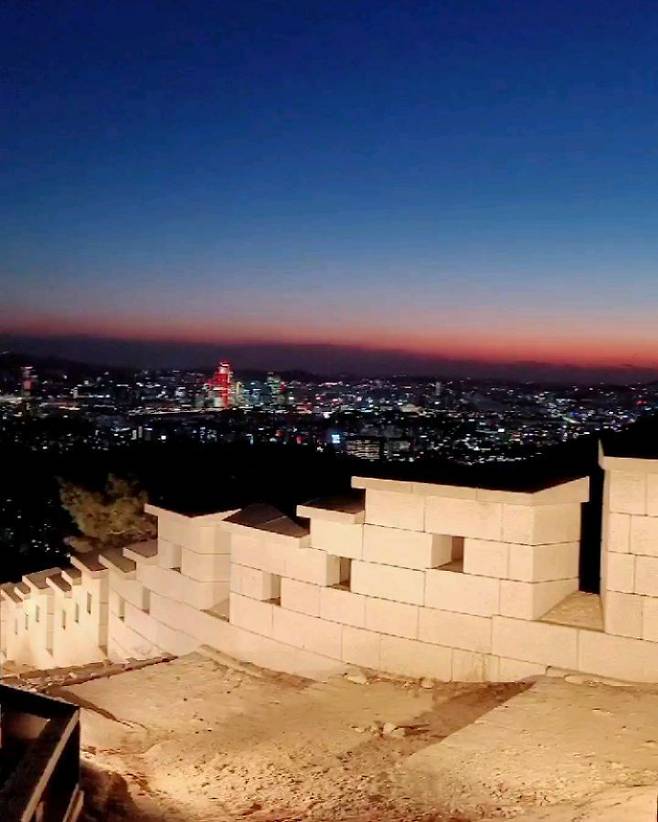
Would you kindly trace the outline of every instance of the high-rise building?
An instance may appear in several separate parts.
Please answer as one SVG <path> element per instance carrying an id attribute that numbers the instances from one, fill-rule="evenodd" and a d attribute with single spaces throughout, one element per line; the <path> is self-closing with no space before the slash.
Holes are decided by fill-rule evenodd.
<path id="1" fill-rule="evenodd" d="M 32 366 L 23 366 L 21 369 L 21 393 L 23 397 L 29 398 L 32 394 L 37 379 Z"/>
<path id="2" fill-rule="evenodd" d="M 266 385 L 269 392 L 271 405 L 281 405 L 285 404 L 285 391 L 286 387 L 281 377 L 271 372 L 269 372 L 266 379 Z"/>
<path id="3" fill-rule="evenodd" d="M 352 456 L 361 459 L 374 461 L 382 459 L 383 449 L 383 439 L 375 436 L 351 436 L 345 442 L 345 452 L 348 456 Z"/>
<path id="4" fill-rule="evenodd" d="M 231 392 L 233 373 L 230 364 L 226 361 L 221 361 L 208 384 L 208 392 L 212 407 L 220 409 L 226 409 L 230 407 L 232 397 Z"/>
<path id="5" fill-rule="evenodd" d="M 235 380 L 232 387 L 231 398 L 231 405 L 239 407 L 244 405 L 246 398 L 244 386 L 242 382 L 238 380 Z"/>

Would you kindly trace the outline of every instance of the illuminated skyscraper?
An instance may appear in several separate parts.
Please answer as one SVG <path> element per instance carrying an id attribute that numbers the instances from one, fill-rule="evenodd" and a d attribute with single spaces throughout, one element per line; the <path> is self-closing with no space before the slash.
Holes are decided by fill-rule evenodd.
<path id="1" fill-rule="evenodd" d="M 213 407 L 220 409 L 226 409 L 230 407 L 231 403 L 231 392 L 233 373 L 230 364 L 226 361 L 221 361 L 208 384 L 208 388 Z"/>
<path id="2" fill-rule="evenodd" d="M 286 387 L 279 375 L 269 372 L 266 379 L 266 385 L 269 392 L 270 400 L 270 404 L 274 406 L 285 404 L 285 389 Z"/>
<path id="3" fill-rule="evenodd" d="M 21 392 L 23 397 L 31 397 L 36 380 L 36 376 L 32 366 L 23 366 L 21 369 Z"/>

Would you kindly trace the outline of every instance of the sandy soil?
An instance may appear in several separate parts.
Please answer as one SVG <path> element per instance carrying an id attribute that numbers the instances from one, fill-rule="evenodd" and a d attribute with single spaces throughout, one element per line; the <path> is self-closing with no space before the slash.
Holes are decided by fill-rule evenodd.
<path id="1" fill-rule="evenodd" d="M 519 817 L 536 822 L 614 822 L 624 819 L 649 822 L 658 779 L 658 692 L 565 682 L 561 679 L 511 685 L 437 684 L 371 679 L 364 685 L 341 676 L 322 683 L 240 666 L 229 667 L 196 654 L 170 662 L 52 691 L 82 706 L 83 740 L 89 820 L 159 820 L 275 822 L 345 820 L 356 822 L 452 822 Z"/>

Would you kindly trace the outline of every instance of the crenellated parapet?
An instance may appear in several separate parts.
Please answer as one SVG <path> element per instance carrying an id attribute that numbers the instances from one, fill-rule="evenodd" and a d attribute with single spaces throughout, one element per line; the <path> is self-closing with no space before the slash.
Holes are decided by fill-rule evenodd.
<path id="1" fill-rule="evenodd" d="M 651 460 L 605 457 L 602 462 L 606 472 L 604 525 L 603 532 L 602 593 L 606 601 L 606 630 L 631 637 L 658 641 L 658 461 Z"/>
<path id="2" fill-rule="evenodd" d="M 584 479 L 531 493 L 523 493 L 355 477 L 351 497 L 315 501 L 298 507 L 297 515 L 309 523 L 307 530 L 288 520 L 287 532 L 272 539 L 273 524 L 239 522 L 232 556 L 240 565 L 240 579 L 250 570 L 251 588 L 241 588 L 231 603 L 231 621 L 248 630 L 350 663 L 404 675 L 466 680 L 507 679 L 544 671 L 547 666 L 578 662 L 561 655 L 553 662 L 545 654 L 509 653 L 507 632 L 542 617 L 578 590 L 578 567 L 581 507 L 588 498 L 588 480 Z M 547 624 L 540 629 L 550 635 L 554 627 Z M 277 531 L 284 529 L 284 520 L 278 520 Z"/>
<path id="3" fill-rule="evenodd" d="M 556 668 L 629 680 L 658 682 L 658 461 L 603 457 L 604 485 L 601 596 L 578 591 L 582 510 L 590 495 L 587 477 L 528 492 L 354 477 L 351 493 L 298 506 L 295 518 L 264 504 L 202 516 L 189 516 L 150 505 L 145 510 L 158 520 L 158 540 L 75 557 L 68 569 L 50 569 L 0 588 L 2 600 L 2 652 L 5 658 L 36 667 L 51 667 L 107 659 L 119 661 L 188 653 L 206 645 L 226 654 L 282 670 L 309 670 L 318 664 L 360 666 L 404 676 L 464 681 L 510 681 Z"/>

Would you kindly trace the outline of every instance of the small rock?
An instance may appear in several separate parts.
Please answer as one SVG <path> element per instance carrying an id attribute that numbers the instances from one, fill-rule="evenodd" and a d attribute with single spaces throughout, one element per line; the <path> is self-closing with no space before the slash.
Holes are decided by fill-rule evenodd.
<path id="1" fill-rule="evenodd" d="M 391 731 L 389 735 L 393 738 L 402 738 L 406 736 L 406 729 L 403 727 L 398 727 Z"/>
<path id="2" fill-rule="evenodd" d="M 240 815 L 243 816 L 247 816 L 252 814 L 262 809 L 262 805 L 260 803 L 254 802 L 252 805 L 242 811 Z"/>
<path id="3" fill-rule="evenodd" d="M 392 734 L 397 728 L 396 724 L 389 722 L 385 722 L 382 728 L 382 734 L 386 736 Z"/>
<path id="4" fill-rule="evenodd" d="M 351 674 L 347 674 L 345 677 L 347 680 L 355 684 L 364 685 L 368 684 L 368 680 L 366 676 L 361 672 Z"/>
<path id="5" fill-rule="evenodd" d="M 432 679 L 428 678 L 422 678 L 420 681 L 420 687 L 426 689 L 432 689 L 434 686 L 434 682 Z"/>
<path id="6" fill-rule="evenodd" d="M 353 731 L 360 734 L 364 733 L 367 729 L 361 726 L 351 726 Z"/>

